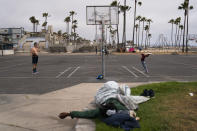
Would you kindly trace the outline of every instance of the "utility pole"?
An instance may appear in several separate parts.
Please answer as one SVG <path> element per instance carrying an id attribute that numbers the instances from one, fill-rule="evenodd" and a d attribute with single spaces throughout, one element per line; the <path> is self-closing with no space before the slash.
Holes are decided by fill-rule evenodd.
<path id="1" fill-rule="evenodd" d="M 104 46 L 105 40 L 104 36 L 105 30 L 105 25 L 103 17 L 102 19 L 102 52 L 101 50 L 102 56 L 102 74 L 104 79 L 105 75 L 105 61 L 104 54 L 105 50 Z"/>

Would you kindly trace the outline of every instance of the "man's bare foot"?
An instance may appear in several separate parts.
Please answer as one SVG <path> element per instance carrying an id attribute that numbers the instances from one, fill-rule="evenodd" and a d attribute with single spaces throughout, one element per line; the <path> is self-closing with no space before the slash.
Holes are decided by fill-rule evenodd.
<path id="1" fill-rule="evenodd" d="M 71 113 L 63 112 L 59 114 L 59 118 L 62 119 L 66 118 L 66 117 L 71 115 L 69 114 Z"/>

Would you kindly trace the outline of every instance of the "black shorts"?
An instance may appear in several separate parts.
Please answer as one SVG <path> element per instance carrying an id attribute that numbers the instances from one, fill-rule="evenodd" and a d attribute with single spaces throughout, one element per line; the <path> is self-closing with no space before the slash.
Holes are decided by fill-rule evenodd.
<path id="1" fill-rule="evenodd" d="M 38 56 L 32 56 L 32 64 L 37 64 L 38 62 Z"/>

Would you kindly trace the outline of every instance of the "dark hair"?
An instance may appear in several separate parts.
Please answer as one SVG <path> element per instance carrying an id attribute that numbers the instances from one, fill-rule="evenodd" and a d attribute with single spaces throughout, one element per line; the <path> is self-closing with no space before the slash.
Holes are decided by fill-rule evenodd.
<path id="1" fill-rule="evenodd" d="M 35 41 L 34 46 L 37 45 L 37 41 L 36 43 Z"/>

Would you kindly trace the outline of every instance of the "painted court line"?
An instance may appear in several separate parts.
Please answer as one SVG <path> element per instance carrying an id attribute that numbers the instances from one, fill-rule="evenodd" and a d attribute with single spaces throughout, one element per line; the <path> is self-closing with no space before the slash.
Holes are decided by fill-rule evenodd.
<path id="1" fill-rule="evenodd" d="M 67 78 L 69 78 L 81 67 L 77 67 L 76 69 L 67 76 Z"/>
<path id="2" fill-rule="evenodd" d="M 122 66 L 122 68 L 123 68 L 132 74 L 133 76 L 138 77 L 135 73 L 130 70 L 125 66 Z"/>
<path id="3" fill-rule="evenodd" d="M 133 69 L 139 72 L 145 76 L 147 77 L 151 77 L 150 76 L 141 71 L 133 66 L 132 67 Z"/>
<path id="4" fill-rule="evenodd" d="M 62 72 L 58 75 L 55 77 L 58 78 L 71 69 L 71 67 L 68 68 Z"/>

